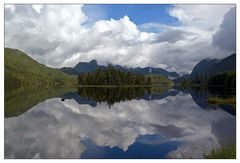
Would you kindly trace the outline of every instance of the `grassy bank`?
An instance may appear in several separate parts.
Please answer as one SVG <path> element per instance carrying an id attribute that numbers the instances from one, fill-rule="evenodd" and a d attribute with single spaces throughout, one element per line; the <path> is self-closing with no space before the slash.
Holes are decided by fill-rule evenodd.
<path id="1" fill-rule="evenodd" d="M 113 88 L 120 87 L 124 88 L 139 87 L 152 87 L 150 88 L 155 87 L 165 87 L 170 88 L 174 85 L 170 84 L 154 84 L 152 85 L 77 85 L 77 87 L 91 87 L 102 88 L 106 88 L 104 87 L 109 88 Z"/>
<path id="2" fill-rule="evenodd" d="M 209 155 L 205 155 L 205 158 L 208 159 L 236 159 L 236 145 L 231 145 L 231 146 L 219 148 L 219 149 L 212 150 L 210 154 Z"/>
<path id="3" fill-rule="evenodd" d="M 229 97 L 225 98 L 221 97 L 211 97 L 208 99 L 208 103 L 211 104 L 218 105 L 222 104 L 226 104 L 230 105 L 234 107 L 236 107 L 236 97 Z"/>

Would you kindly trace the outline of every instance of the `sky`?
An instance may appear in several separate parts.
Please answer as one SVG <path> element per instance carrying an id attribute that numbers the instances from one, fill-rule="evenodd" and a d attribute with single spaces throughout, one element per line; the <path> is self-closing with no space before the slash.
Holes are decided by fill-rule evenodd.
<path id="1" fill-rule="evenodd" d="M 163 68 L 169 71 L 175 71 L 181 74 L 190 73 L 195 65 L 203 59 L 210 58 L 224 58 L 236 52 L 236 9 L 234 5 L 165 5 L 161 4 L 157 5 L 122 5 L 106 5 L 5 5 L 5 47 L 15 48 L 21 50 L 39 62 L 48 66 L 57 68 L 64 67 L 73 67 L 80 62 L 90 61 L 94 59 L 100 64 L 118 64 L 129 67 L 145 67 L 147 66 Z"/>
<path id="2" fill-rule="evenodd" d="M 157 23 L 161 23 L 174 25 L 178 24 L 177 18 L 173 17 L 171 17 L 168 13 L 167 15 L 167 10 L 173 5 L 169 5 L 161 4 L 163 5 L 157 4 L 149 4 L 143 5 L 135 4 L 121 4 L 117 5 L 113 4 L 107 4 L 105 5 L 85 5 L 83 6 L 83 10 L 89 18 L 91 20 L 111 19 L 111 18 L 114 19 L 118 20 L 127 15 L 132 22 L 137 25 L 154 22 Z M 161 17 L 157 16 L 161 14 Z M 94 11 L 96 12 L 91 12 Z"/>

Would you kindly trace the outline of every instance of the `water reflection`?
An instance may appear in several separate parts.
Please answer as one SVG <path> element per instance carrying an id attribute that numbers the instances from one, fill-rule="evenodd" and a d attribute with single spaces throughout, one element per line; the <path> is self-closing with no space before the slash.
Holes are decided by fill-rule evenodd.
<path id="1" fill-rule="evenodd" d="M 188 90 L 188 93 L 191 94 L 193 101 L 199 106 L 204 109 L 218 109 L 220 108 L 233 115 L 236 115 L 236 108 L 232 106 L 227 104 L 213 105 L 209 105 L 208 100 L 209 97 L 215 96 L 226 97 L 234 94 L 223 94 L 222 91 L 215 91 L 217 90 L 213 88 L 211 89 L 192 89 Z M 235 94 L 234 96 L 236 96 Z"/>
<path id="2" fill-rule="evenodd" d="M 156 94 L 161 94 L 164 92 L 168 92 L 166 91 L 170 88 L 169 85 L 167 85 L 163 87 L 162 86 L 150 87 L 79 87 L 78 90 L 79 95 L 84 98 L 91 99 L 98 102 L 106 102 L 109 106 L 109 107 L 115 103 L 119 102 L 133 99 L 138 98 L 140 98 L 145 95 L 145 97 L 151 97 L 151 95 Z"/>
<path id="3" fill-rule="evenodd" d="M 133 99 L 118 100 L 113 102 L 104 97 L 101 103 L 97 102 L 96 96 L 89 97 L 81 96 L 75 92 L 69 92 L 59 98 L 52 98 L 38 104 L 23 114 L 17 117 L 5 118 L 5 157 L 8 158 L 169 158 L 180 158 L 184 157 L 201 158 L 204 152 L 206 153 L 213 148 L 228 144 L 235 143 L 235 138 L 236 130 L 235 126 L 236 117 L 221 109 L 203 109 L 193 101 L 191 94 L 183 93 L 171 88 L 160 93 L 155 92 L 147 93 Z M 111 104 L 111 109 L 109 110 L 109 104 Z M 66 100 L 61 101 L 62 97 Z"/>
<path id="4" fill-rule="evenodd" d="M 56 97 L 58 97 L 70 91 L 76 91 L 76 88 L 60 88 L 62 89 L 56 88 L 48 88 L 30 87 L 19 87 L 15 89 L 5 88 L 4 99 L 4 111 L 5 117 L 9 117 L 18 116 L 22 114 L 33 107 L 39 103 L 51 98 Z"/>
<path id="5" fill-rule="evenodd" d="M 134 98 L 142 96 L 146 94 L 150 94 L 151 92 L 151 87 L 79 87 L 78 90 L 79 95 L 82 97 L 89 98 L 87 99 L 92 99 L 101 103 L 102 102 L 106 102 L 109 106 L 109 107 L 115 103 L 118 102 L 134 99 Z"/>

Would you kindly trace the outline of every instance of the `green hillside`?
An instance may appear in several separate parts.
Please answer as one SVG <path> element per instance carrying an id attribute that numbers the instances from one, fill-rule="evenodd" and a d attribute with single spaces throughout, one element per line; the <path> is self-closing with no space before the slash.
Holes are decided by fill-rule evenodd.
<path id="1" fill-rule="evenodd" d="M 169 79 L 163 76 L 155 74 L 151 74 L 146 76 L 149 76 L 151 80 L 151 84 L 154 84 L 152 85 L 157 84 L 163 84 L 170 85 L 174 85 L 173 81 L 172 81 Z"/>
<path id="2" fill-rule="evenodd" d="M 69 75 L 62 72 L 56 69 L 48 67 L 44 65 L 39 63 L 30 57 L 26 54 L 17 49 L 5 48 L 4 51 L 4 64 L 5 78 L 4 76 L 5 84 L 5 88 L 8 87 L 12 87 L 10 88 L 21 86 L 19 85 L 27 86 L 31 85 L 38 86 L 54 86 L 69 85 L 76 84 L 77 82 L 77 77 L 75 76 Z"/>

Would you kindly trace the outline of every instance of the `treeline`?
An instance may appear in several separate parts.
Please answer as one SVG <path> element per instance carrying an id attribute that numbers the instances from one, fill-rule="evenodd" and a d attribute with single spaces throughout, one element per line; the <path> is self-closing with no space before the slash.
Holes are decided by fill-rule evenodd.
<path id="1" fill-rule="evenodd" d="M 209 79 L 208 84 L 210 87 L 211 85 L 218 86 L 222 86 L 226 88 L 236 88 L 236 72 L 234 71 L 230 71 L 232 72 L 221 73 L 214 76 Z"/>
<path id="2" fill-rule="evenodd" d="M 110 65 L 105 69 L 99 69 L 93 72 L 89 73 L 83 73 L 78 76 L 78 84 L 81 85 L 114 85 L 118 86 L 123 85 L 150 85 L 151 83 L 151 77 L 133 73 L 131 72 L 124 72 L 114 68 L 114 67 Z"/>
<path id="3" fill-rule="evenodd" d="M 110 106 L 117 102 L 126 101 L 124 100 L 129 100 L 142 96 L 146 94 L 150 94 L 151 92 L 151 87 L 78 87 L 78 92 L 80 96 L 89 98 L 98 102 L 105 102 Z"/>
<path id="4" fill-rule="evenodd" d="M 193 77 L 191 77 L 191 82 L 195 84 L 204 85 L 208 85 L 209 78 L 210 79 L 215 75 L 211 74 L 205 74 L 199 73 L 197 74 Z"/>
<path id="5" fill-rule="evenodd" d="M 192 78 L 192 83 L 198 84 L 200 85 L 213 86 L 217 86 L 227 88 L 236 88 L 236 71 L 230 71 L 228 72 L 224 72 L 216 74 L 203 74 L 197 75 L 193 80 Z"/>
<path id="6" fill-rule="evenodd" d="M 217 91 L 227 92 L 231 93 L 235 93 L 236 87 L 236 71 L 227 71 L 229 72 L 224 72 L 216 74 L 198 74 L 193 78 L 191 78 L 191 77 L 180 80 L 180 82 L 181 86 L 186 87 L 190 87 L 188 86 L 195 87 L 210 88 L 214 90 L 215 91 L 213 87 L 217 87 Z M 221 89 L 218 88 L 221 87 Z"/>
<path id="7" fill-rule="evenodd" d="M 159 95 L 165 92 L 172 86 L 168 85 L 165 85 L 167 86 L 160 86 L 132 87 L 133 86 L 125 87 L 86 87 L 82 86 L 78 87 L 78 92 L 81 97 L 85 97 L 85 98 L 94 100 L 101 103 L 101 102 L 105 102 L 110 106 L 117 102 L 119 102 L 134 99 L 136 99 L 146 95 Z"/>

